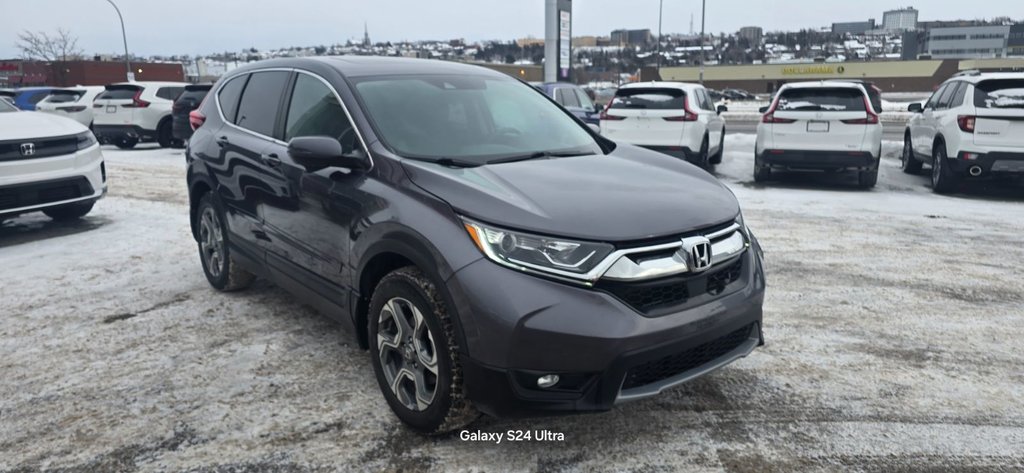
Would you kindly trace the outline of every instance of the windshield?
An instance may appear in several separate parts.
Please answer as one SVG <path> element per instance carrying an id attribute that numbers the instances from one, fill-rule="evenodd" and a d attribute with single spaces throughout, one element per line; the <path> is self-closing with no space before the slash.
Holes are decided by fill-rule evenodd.
<path id="1" fill-rule="evenodd" d="M 590 134 L 560 109 L 531 87 L 512 79 L 457 75 L 432 75 L 428 76 L 367 77 L 355 81 L 355 88 L 381 139 L 396 152 L 406 157 L 435 161 L 447 159 L 479 165 L 505 158 L 540 153 L 555 153 L 598 154 L 601 149 Z"/>
<path id="2" fill-rule="evenodd" d="M 866 111 L 863 93 L 859 90 L 850 88 L 800 88 L 784 90 L 779 99 L 777 110 L 782 111 L 832 111 L 861 112 Z"/>
<path id="3" fill-rule="evenodd" d="M 1024 108 L 1024 79 L 1003 79 L 999 80 L 989 80 L 978 83 L 975 89 L 975 106 L 981 108 Z"/>
<path id="4" fill-rule="evenodd" d="M 685 94 L 682 90 L 666 88 L 624 88 L 617 91 L 610 105 L 610 109 L 640 109 L 663 110 L 681 110 L 685 108 Z"/>

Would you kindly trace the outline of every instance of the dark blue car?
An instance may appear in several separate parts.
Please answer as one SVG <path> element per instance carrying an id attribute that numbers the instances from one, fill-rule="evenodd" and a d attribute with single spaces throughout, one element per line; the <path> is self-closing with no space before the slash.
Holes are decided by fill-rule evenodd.
<path id="1" fill-rule="evenodd" d="M 12 99 L 15 106 L 22 110 L 28 111 L 32 111 L 36 110 L 36 104 L 50 95 L 55 88 L 53 87 L 27 87 L 16 89 Z"/>
<path id="2" fill-rule="evenodd" d="M 590 124 L 599 125 L 600 108 L 596 107 L 592 100 L 583 89 L 576 85 L 569 83 L 557 83 L 536 83 L 530 84 L 543 92 L 576 116 L 586 123 Z"/>

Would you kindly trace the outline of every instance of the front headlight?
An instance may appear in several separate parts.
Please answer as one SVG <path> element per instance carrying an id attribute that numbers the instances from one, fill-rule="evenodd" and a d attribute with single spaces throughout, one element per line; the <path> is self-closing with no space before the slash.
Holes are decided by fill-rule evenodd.
<path id="1" fill-rule="evenodd" d="M 580 280 L 584 282 L 594 279 L 587 275 L 615 250 L 612 245 L 604 243 L 586 242 L 536 235 L 499 228 L 463 218 L 464 225 L 472 240 L 487 257 L 500 264 L 513 268 L 526 271 L 533 271 Z"/>
<path id="2" fill-rule="evenodd" d="M 95 137 L 91 131 L 87 131 L 76 135 L 77 145 L 77 149 L 80 150 L 86 149 L 92 146 L 98 142 Z"/>

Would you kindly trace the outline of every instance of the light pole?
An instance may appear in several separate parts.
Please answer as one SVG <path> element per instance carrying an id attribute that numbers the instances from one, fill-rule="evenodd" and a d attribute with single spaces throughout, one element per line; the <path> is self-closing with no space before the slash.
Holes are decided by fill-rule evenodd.
<path id="1" fill-rule="evenodd" d="M 702 0 L 702 15 L 701 26 L 700 49 L 701 56 L 700 61 L 700 66 L 699 81 L 702 86 L 704 83 L 705 57 L 704 45 L 705 47 L 705 22 L 706 4 L 706 0 Z"/>
<path id="2" fill-rule="evenodd" d="M 662 29 L 663 7 L 663 0 L 659 0 L 659 23 L 658 34 L 657 57 L 657 62 L 658 74 L 660 78 L 660 69 L 662 57 Z"/>
<path id="3" fill-rule="evenodd" d="M 125 28 L 122 14 L 116 4 L 111 0 L 107 0 L 115 9 L 118 15 L 121 24 L 123 44 L 124 44 L 125 61 L 126 71 L 126 80 L 131 81 L 133 80 L 133 75 L 130 63 L 127 42 Z"/>

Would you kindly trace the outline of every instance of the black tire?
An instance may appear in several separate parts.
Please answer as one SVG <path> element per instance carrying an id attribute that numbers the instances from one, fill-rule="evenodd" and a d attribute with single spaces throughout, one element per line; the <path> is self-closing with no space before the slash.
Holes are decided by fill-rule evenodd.
<path id="1" fill-rule="evenodd" d="M 714 155 L 709 158 L 709 163 L 713 165 L 721 164 L 723 159 L 724 151 L 724 138 L 726 130 L 723 128 L 718 151 Z"/>
<path id="2" fill-rule="evenodd" d="M 770 179 L 771 175 L 771 167 L 761 164 L 760 158 L 755 157 L 755 164 L 753 176 L 756 183 L 761 183 L 765 182 Z"/>
<path id="3" fill-rule="evenodd" d="M 901 155 L 901 169 L 905 174 L 914 175 L 919 174 L 922 169 L 922 165 L 923 163 L 914 156 L 913 148 L 911 139 L 909 135 L 905 136 L 903 151 Z"/>
<path id="4" fill-rule="evenodd" d="M 933 192 L 941 194 L 947 194 L 952 192 L 958 187 L 960 180 L 949 168 L 947 160 L 947 155 L 944 143 L 940 141 L 935 144 L 933 148 L 932 176 Z"/>
<path id="5" fill-rule="evenodd" d="M 373 369 L 384 397 L 392 410 L 401 421 L 418 432 L 432 435 L 448 433 L 466 426 L 479 417 L 479 411 L 465 398 L 459 353 L 452 317 L 435 284 L 417 268 L 410 266 L 393 271 L 381 279 L 374 291 L 370 302 L 367 328 Z M 433 355 L 433 373 L 429 365 L 428 355 Z M 425 399 L 427 389 L 431 390 L 429 400 Z M 404 326 L 399 320 L 406 320 Z M 407 331 L 415 336 L 408 336 Z"/>
<path id="6" fill-rule="evenodd" d="M 866 171 L 862 171 L 858 172 L 858 184 L 860 188 L 866 189 L 870 189 L 876 186 L 878 178 L 879 168 L 877 165 L 876 167 L 870 170 Z"/>
<path id="7" fill-rule="evenodd" d="M 256 277 L 239 266 L 231 253 L 229 242 L 229 235 L 225 226 L 224 213 L 221 207 L 211 194 L 207 193 L 200 199 L 196 212 L 196 221 L 198 248 L 204 273 L 210 284 L 217 290 L 227 292 L 240 290 L 249 286 Z"/>
<path id="8" fill-rule="evenodd" d="M 702 141 L 700 149 L 698 152 L 697 160 L 696 164 L 702 167 L 707 167 L 709 162 L 709 138 L 706 134 Z"/>
<path id="9" fill-rule="evenodd" d="M 170 120 L 165 120 L 158 126 L 157 135 L 157 142 L 161 148 L 169 148 L 173 146 L 174 142 L 172 124 Z"/>
<path id="10" fill-rule="evenodd" d="M 138 140 L 134 138 L 121 138 L 114 143 L 119 149 L 123 149 L 125 150 L 132 149 L 138 144 Z"/>
<path id="11" fill-rule="evenodd" d="M 79 219 L 90 213 L 96 201 L 89 201 L 87 202 L 79 202 L 43 209 L 43 213 L 55 221 L 62 222 L 70 221 Z"/>

